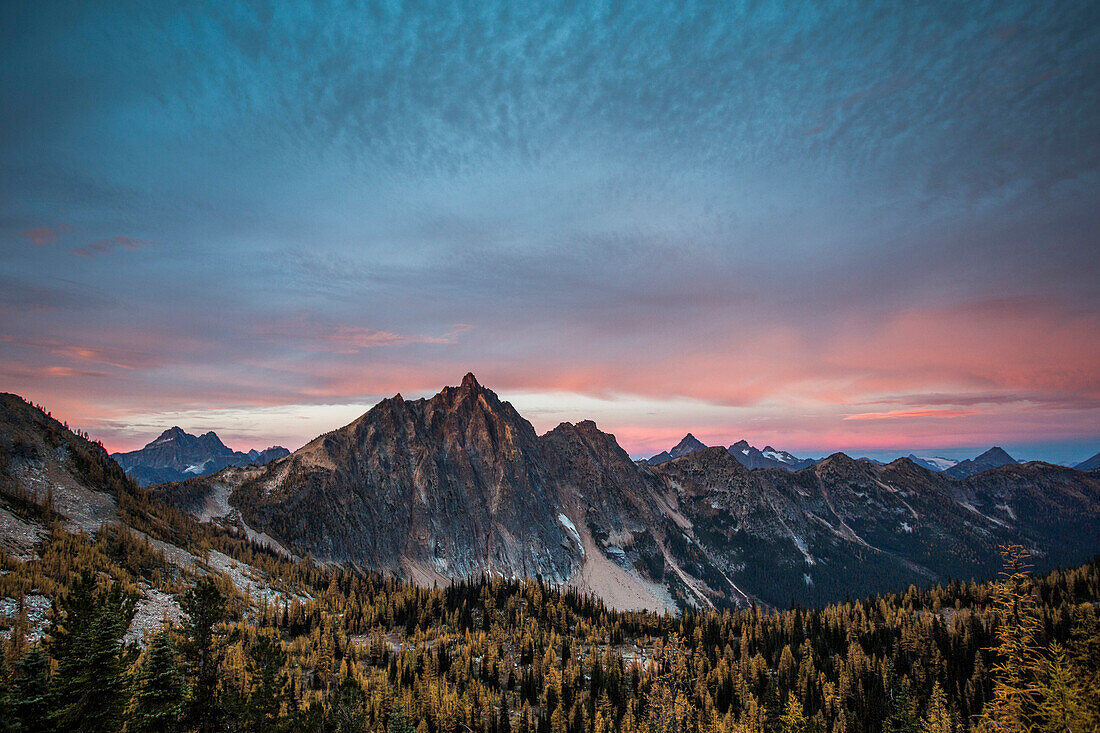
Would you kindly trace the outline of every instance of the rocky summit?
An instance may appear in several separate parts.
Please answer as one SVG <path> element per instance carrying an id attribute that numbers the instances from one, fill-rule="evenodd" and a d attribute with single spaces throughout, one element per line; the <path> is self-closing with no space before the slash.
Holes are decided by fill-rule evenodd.
<path id="1" fill-rule="evenodd" d="M 1032 548 L 1045 566 L 1081 561 L 1100 549 L 1100 476 L 1043 463 L 1008 464 L 960 478 L 922 468 L 905 457 L 884 466 L 838 453 L 801 470 L 749 469 L 725 448 L 694 447 L 686 436 L 682 455 L 654 465 L 633 462 L 613 438 L 590 421 L 562 424 L 542 436 L 510 405 L 468 373 L 458 387 L 448 387 L 429 399 L 387 398 L 358 419 L 265 466 L 241 466 L 155 489 L 166 500 L 211 522 L 231 515 L 259 534 L 297 554 L 379 570 L 426 584 L 479 576 L 534 577 L 594 593 L 618 608 L 732 607 L 757 602 L 775 606 L 821 602 L 953 577 L 991 576 L 999 565 L 998 545 L 1014 541 Z"/>

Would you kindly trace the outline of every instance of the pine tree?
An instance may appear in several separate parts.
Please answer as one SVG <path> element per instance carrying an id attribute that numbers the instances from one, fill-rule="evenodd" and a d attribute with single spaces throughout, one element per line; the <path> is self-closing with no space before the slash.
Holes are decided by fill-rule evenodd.
<path id="1" fill-rule="evenodd" d="M 190 681 L 191 695 L 186 705 L 185 720 L 187 727 L 206 733 L 216 728 L 220 709 L 217 693 L 218 689 L 218 670 L 223 652 L 218 627 L 227 617 L 226 598 L 212 577 L 204 577 L 185 593 L 180 605 L 185 615 L 182 622 L 183 640 L 181 646 L 182 655 Z"/>
<path id="2" fill-rule="evenodd" d="M 182 674 L 177 661 L 175 647 L 168 631 L 162 631 L 154 637 L 146 660 L 137 676 L 137 688 L 134 705 L 128 730 L 137 733 L 153 733 L 160 731 L 171 733 L 180 729 L 180 720 L 184 707 L 184 686 Z"/>
<path id="3" fill-rule="evenodd" d="M 36 644 L 14 666 L 9 694 L 8 717 L 8 726 L 12 733 L 43 733 L 52 729 L 49 719 L 50 705 L 49 690 L 49 661 L 43 649 Z"/>
<path id="4" fill-rule="evenodd" d="M 122 637 L 128 629 L 136 610 L 136 596 L 124 591 L 118 582 L 99 590 L 94 573 L 86 569 L 73 583 L 69 592 L 53 605 L 48 649 L 57 664 L 51 691 L 55 703 L 51 716 L 58 726 L 64 730 L 103 732 L 121 730 L 130 696 L 128 668 L 134 656 L 122 643 Z"/>
<path id="5" fill-rule="evenodd" d="M 918 733 L 918 722 L 908 681 L 903 678 L 895 682 L 889 716 L 885 722 L 883 729 L 884 733 Z"/>

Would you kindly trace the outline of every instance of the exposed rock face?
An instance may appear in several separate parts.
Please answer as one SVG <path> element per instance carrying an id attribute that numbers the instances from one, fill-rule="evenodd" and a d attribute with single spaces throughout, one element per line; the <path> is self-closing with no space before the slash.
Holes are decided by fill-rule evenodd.
<path id="1" fill-rule="evenodd" d="M 535 429 L 512 408 L 468 374 L 459 387 L 449 387 L 429 400 L 405 401 L 400 395 L 385 400 L 350 425 L 320 437 L 287 458 L 239 476 L 231 501 L 241 507 L 248 522 L 320 558 L 354 562 L 427 580 L 498 573 L 508 576 L 538 576 L 552 582 L 565 582 L 580 565 L 581 545 L 560 519 L 555 483 L 543 460 Z"/>
<path id="2" fill-rule="evenodd" d="M 1018 541 L 1037 550 L 1043 566 L 1079 562 L 1100 549 L 1100 475 L 1040 464 L 1010 465 L 958 480 L 903 459 L 884 465 L 835 454 L 804 470 L 745 468 L 726 447 L 698 448 L 685 438 L 684 454 L 655 466 L 632 462 L 615 440 L 591 422 L 563 423 L 540 438 L 514 408 L 469 376 L 429 400 L 386 399 L 352 424 L 320 437 L 289 456 L 262 467 L 228 468 L 216 475 L 159 488 L 167 499 L 198 514 L 213 503 L 235 506 L 248 526 L 297 553 L 385 570 L 425 583 L 488 573 L 536 576 L 595 592 L 616 607 L 733 606 L 756 600 L 775 605 L 822 602 L 949 577 L 992 577 L 999 566 L 998 544 Z"/>
<path id="3" fill-rule="evenodd" d="M 156 439 L 139 450 L 111 455 L 116 462 L 141 485 L 145 486 L 211 474 L 229 466 L 239 467 L 264 464 L 290 454 L 288 450 L 277 445 L 262 451 L 251 450 L 247 453 L 235 451 L 224 445 L 214 431 L 197 436 L 188 433 L 177 426 L 165 431 Z"/>
<path id="4" fill-rule="evenodd" d="M 1007 465 L 1014 465 L 1018 462 L 1000 447 L 993 447 L 975 458 L 962 461 L 944 471 L 945 474 L 954 478 L 965 478 L 992 469 Z"/>

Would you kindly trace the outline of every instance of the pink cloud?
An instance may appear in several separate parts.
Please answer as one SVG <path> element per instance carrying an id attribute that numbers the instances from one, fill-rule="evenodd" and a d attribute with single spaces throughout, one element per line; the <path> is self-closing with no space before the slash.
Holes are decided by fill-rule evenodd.
<path id="1" fill-rule="evenodd" d="M 917 410 L 896 410 L 884 412 L 874 412 L 853 414 L 845 416 L 842 420 L 875 420 L 909 418 L 957 418 L 971 415 L 982 414 L 978 411 L 954 409 L 921 409 Z"/>
<path id="2" fill-rule="evenodd" d="M 59 238 L 59 234 L 55 229 L 48 227 L 39 227 L 29 229 L 19 232 L 19 236 L 27 239 L 35 245 L 40 246 L 48 245 L 56 242 Z"/>

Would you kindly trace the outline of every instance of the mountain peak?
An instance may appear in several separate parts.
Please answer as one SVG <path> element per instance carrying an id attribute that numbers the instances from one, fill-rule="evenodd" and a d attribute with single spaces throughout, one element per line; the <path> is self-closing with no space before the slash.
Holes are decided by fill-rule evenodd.
<path id="1" fill-rule="evenodd" d="M 689 432 L 685 436 L 669 453 L 674 459 L 708 447 Z"/>
<path id="2" fill-rule="evenodd" d="M 460 386 L 467 389 L 480 389 L 481 387 L 476 377 L 472 372 L 467 372 L 463 378 Z"/>
<path id="3" fill-rule="evenodd" d="M 1002 448 L 998 446 L 994 446 L 979 456 L 977 460 L 986 459 L 993 459 L 1006 460 L 1014 463 L 1018 462 Z"/>
<path id="4" fill-rule="evenodd" d="M 973 459 L 965 460 L 948 469 L 944 473 L 955 478 L 965 478 L 981 472 L 1007 465 L 1014 465 L 1019 463 L 1000 446 L 995 446 Z"/>

